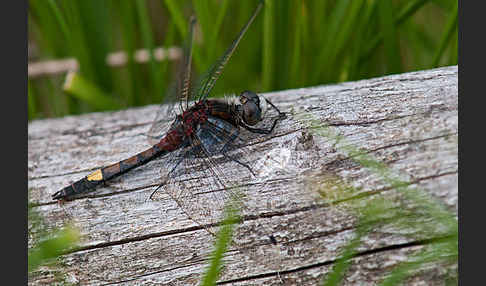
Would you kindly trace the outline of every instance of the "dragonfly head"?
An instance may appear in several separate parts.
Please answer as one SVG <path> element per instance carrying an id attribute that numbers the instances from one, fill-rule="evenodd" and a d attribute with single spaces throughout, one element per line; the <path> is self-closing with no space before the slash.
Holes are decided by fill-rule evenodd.
<path id="1" fill-rule="evenodd" d="M 243 91 L 240 95 L 239 99 L 241 104 L 241 114 L 240 114 L 242 118 L 245 123 L 251 126 L 256 124 L 261 121 L 264 112 L 260 103 L 260 97 L 255 93 L 251 91 Z"/>

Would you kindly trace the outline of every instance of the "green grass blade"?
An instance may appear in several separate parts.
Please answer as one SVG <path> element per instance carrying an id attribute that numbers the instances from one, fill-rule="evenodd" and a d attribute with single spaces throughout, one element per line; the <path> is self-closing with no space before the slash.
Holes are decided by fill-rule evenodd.
<path id="1" fill-rule="evenodd" d="M 310 15 L 312 15 L 310 21 L 312 21 L 312 27 L 314 28 L 313 33 L 316 38 L 317 38 L 317 42 L 321 42 L 324 38 L 325 34 L 321 33 L 323 28 L 325 29 L 329 28 L 326 25 L 329 21 L 328 17 L 330 14 L 331 2 L 327 0 L 323 1 L 316 1 L 312 2 L 304 1 L 310 6 L 309 11 Z"/>
<path id="2" fill-rule="evenodd" d="M 308 55 L 314 55 L 315 52 L 311 52 L 316 50 L 314 46 L 316 40 L 314 34 L 310 34 L 313 29 L 312 23 L 316 20 L 311 16 L 315 13 L 313 10 L 313 6 L 306 2 L 303 2 L 302 6 L 303 10 L 302 29 L 301 36 L 302 56 L 300 64 L 300 74 L 298 87 L 299 86 L 307 85 L 310 81 L 310 74 L 315 73 L 308 70 L 310 70 L 309 66 L 314 66 L 315 64 L 309 60 L 312 57 Z M 320 1 L 321 3 L 326 1 Z"/>
<path id="3" fill-rule="evenodd" d="M 453 10 L 452 10 L 445 30 L 443 34 L 440 42 L 439 47 L 435 55 L 432 63 L 432 67 L 437 67 L 439 66 L 439 62 L 447 46 L 450 42 L 452 36 L 455 31 L 457 31 L 458 11 L 458 3 L 457 1 Z M 457 50 L 455 52 L 457 55 Z"/>
<path id="4" fill-rule="evenodd" d="M 106 58 L 111 49 L 112 33 L 111 28 L 110 7 L 111 1 L 85 0 L 76 0 L 78 12 L 81 26 L 78 31 L 82 34 L 83 44 L 88 55 L 88 59 L 93 69 L 93 78 L 89 78 L 105 91 L 112 92 L 113 88 L 112 73 L 106 63 Z"/>
<path id="5" fill-rule="evenodd" d="M 30 201 L 30 190 L 28 190 L 28 195 L 29 197 L 27 207 L 28 213 L 28 229 L 27 229 L 29 236 L 32 240 L 33 247 L 28 249 L 28 271 L 29 273 L 36 270 L 42 264 L 50 262 L 64 251 L 75 247 L 79 239 L 79 231 L 75 228 L 71 226 L 62 229 L 51 231 L 47 226 L 41 215 L 33 207 Z"/>
<path id="6" fill-rule="evenodd" d="M 69 31 L 65 20 L 59 9 L 59 8 L 54 0 L 48 0 L 47 3 L 49 7 L 52 11 L 59 26 L 64 37 L 68 43 L 70 42 L 69 37 L 70 39 L 69 32 Z"/>
<path id="7" fill-rule="evenodd" d="M 355 24 L 357 27 L 355 37 L 351 39 L 350 50 L 350 56 L 349 65 L 347 69 L 348 73 L 347 80 L 356 80 L 360 78 L 360 72 L 362 68 L 359 62 L 360 56 L 364 48 L 362 44 L 353 44 L 356 43 L 364 43 L 368 40 L 367 35 L 368 28 L 372 26 L 372 21 L 373 13 L 376 9 L 377 1 L 371 2 L 366 2 L 361 12 L 361 15 Z"/>
<path id="8" fill-rule="evenodd" d="M 274 45 L 273 58 L 275 59 L 274 66 L 275 75 L 274 76 L 272 90 L 278 90 L 288 88 L 291 80 L 290 77 L 290 67 L 292 60 L 291 48 L 276 48 L 279 47 L 291 47 L 294 43 L 292 40 L 294 30 L 296 29 L 294 21 L 289 21 L 289 19 L 296 18 L 295 8 L 295 4 L 299 4 L 299 2 L 295 3 L 295 1 L 273 1 L 275 19 L 273 23 Z M 277 72 L 283 70 L 286 72 Z"/>
<path id="9" fill-rule="evenodd" d="M 165 3 L 171 16 L 171 20 L 174 21 L 176 27 L 182 39 L 185 39 L 188 32 L 189 23 L 188 19 L 185 18 L 183 13 L 181 9 L 177 6 L 176 1 L 172 0 L 165 0 Z M 200 71 L 207 67 L 204 66 L 203 57 L 201 56 L 201 52 L 197 44 L 198 43 L 194 43 L 193 52 L 193 62 L 198 70 Z"/>
<path id="10" fill-rule="evenodd" d="M 262 48 L 263 52 L 262 59 L 262 91 L 268 91 L 272 90 L 274 82 L 274 78 L 275 74 L 274 72 L 275 58 L 275 40 L 274 36 L 275 16 L 275 12 L 274 1 L 267 0 L 265 1 L 263 17 L 263 35 Z"/>
<path id="11" fill-rule="evenodd" d="M 394 11 L 393 10 L 393 6 L 391 1 L 380 1 L 378 5 L 378 9 L 379 13 L 381 33 L 383 34 L 384 42 L 384 46 L 386 58 L 387 73 L 398 73 L 402 71 L 401 62 L 401 57 L 399 51 L 399 47 L 396 30 L 396 24 L 393 18 Z"/>
<path id="12" fill-rule="evenodd" d="M 122 0 L 117 7 L 117 11 L 119 15 L 120 27 L 122 36 L 123 48 L 127 56 L 126 70 L 128 79 L 125 83 L 125 100 L 128 106 L 133 106 L 141 104 L 145 102 L 137 95 L 146 93 L 142 89 L 139 83 L 141 81 L 139 75 L 140 71 L 138 70 L 133 57 L 136 50 L 137 37 L 136 20 L 136 13 L 132 13 L 135 11 L 134 2 L 130 0 Z"/>
<path id="13" fill-rule="evenodd" d="M 34 248 L 29 250 L 28 255 L 28 272 L 32 272 L 45 261 L 48 261 L 54 258 L 59 256 L 63 251 L 74 247 L 78 240 L 80 236 L 77 230 L 73 228 L 66 228 L 55 233 L 52 238 L 47 239 L 41 242 L 38 246 Z"/>
<path id="14" fill-rule="evenodd" d="M 63 99 L 59 99 L 63 94 L 59 91 L 58 86 L 58 81 L 51 79 L 47 79 L 43 85 L 43 89 L 47 95 L 44 99 L 43 105 L 48 107 L 47 108 L 45 116 L 50 117 L 55 116 L 59 116 L 63 115 L 65 110 L 63 107 Z M 74 109 L 70 111 L 78 111 Z"/>
<path id="15" fill-rule="evenodd" d="M 396 18 L 395 22 L 397 26 L 398 26 L 403 23 L 408 19 L 423 6 L 428 2 L 430 1 L 428 0 L 414 0 L 416 1 L 411 1 L 406 4 L 404 8 L 401 9 L 399 13 L 398 12 Z"/>
<path id="16" fill-rule="evenodd" d="M 418 269 L 425 263 L 436 263 L 446 261 L 452 263 L 457 263 L 458 243 L 458 222 L 455 214 L 449 211 L 445 204 L 436 200 L 426 191 L 412 187 L 413 182 L 405 181 L 384 163 L 375 159 L 371 154 L 364 152 L 346 141 L 344 136 L 337 134 L 335 130 L 306 114 L 300 116 L 299 121 L 308 126 L 313 134 L 327 138 L 342 152 L 380 178 L 393 189 L 398 197 L 395 200 L 390 192 L 379 194 L 363 204 L 363 200 L 349 200 L 356 196 L 357 190 L 353 187 L 348 185 L 337 177 L 324 177 L 319 184 L 324 189 L 319 191 L 324 199 L 329 198 L 327 202 L 331 205 L 346 201 L 346 208 L 358 218 L 356 237 L 346 244 L 343 254 L 336 262 L 332 272 L 326 278 L 325 285 L 335 285 L 341 281 L 358 243 L 359 238 L 365 235 L 372 229 L 383 226 L 398 229 L 398 233 L 410 233 L 412 238 L 422 240 L 426 237 L 431 239 L 428 243 L 429 249 L 417 256 L 413 256 L 406 262 L 395 269 L 384 283 L 386 285 L 396 285 L 392 282 L 402 281 L 409 276 L 411 270 Z"/>
<path id="17" fill-rule="evenodd" d="M 415 271 L 419 270 L 427 263 L 437 263 L 438 260 L 448 260 L 451 262 L 457 261 L 458 255 L 458 250 L 457 243 L 458 239 L 457 235 L 434 242 L 430 245 L 425 246 L 425 249 L 411 256 L 409 261 L 403 262 L 393 269 L 379 285 L 380 286 L 389 286 L 398 285 L 402 282 Z"/>
<path id="18" fill-rule="evenodd" d="M 174 23 L 170 23 L 168 29 L 163 45 L 166 50 L 168 51 L 170 47 L 173 47 L 174 45 L 175 40 L 177 31 L 176 32 L 176 27 Z M 168 66 L 170 62 L 169 60 L 166 60 L 161 63 L 162 69 L 167 71 Z"/>
<path id="19" fill-rule="evenodd" d="M 218 8 L 216 19 L 216 20 L 213 25 L 212 24 L 211 30 L 208 35 L 207 34 L 208 40 L 203 44 L 207 45 L 208 52 L 208 56 L 207 58 L 212 61 L 212 60 L 216 58 L 216 54 L 217 50 L 218 42 L 217 38 L 220 33 L 222 26 L 223 21 L 227 11 L 229 2 L 231 1 L 226 0 L 221 2 L 221 6 L 217 6 Z"/>
<path id="20" fill-rule="evenodd" d="M 65 91 L 71 94 L 75 97 L 90 105 L 94 108 L 100 110 L 111 110 L 116 109 L 121 107 L 120 103 L 109 96 L 105 94 L 92 82 L 78 74 L 74 72 L 70 72 L 66 77 L 64 87 L 64 91 Z"/>
<path id="21" fill-rule="evenodd" d="M 160 74 L 165 87 L 167 90 L 167 88 L 172 80 L 173 80 L 173 76 L 170 72 L 169 67 L 169 61 L 168 59 L 163 61 L 160 64 Z M 170 22 L 166 36 L 164 40 L 163 46 L 167 52 L 172 45 L 173 45 L 176 32 L 176 28 L 174 23 Z M 164 92 L 164 96 L 166 95 Z"/>
<path id="22" fill-rule="evenodd" d="M 302 35 L 306 19 L 305 14 L 305 2 L 297 2 L 297 16 L 294 18 L 295 32 L 293 39 L 293 45 L 292 60 L 290 66 L 290 82 L 288 83 L 290 87 L 296 87 L 300 85 L 300 78 L 302 67 L 302 55 L 301 57 L 302 49 Z"/>
<path id="23" fill-rule="evenodd" d="M 56 57 L 64 57 L 68 55 L 69 51 L 66 47 L 67 38 L 59 37 L 59 34 L 65 35 L 62 30 L 62 24 L 56 16 L 54 11 L 50 5 L 45 5 L 45 1 L 29 1 L 29 27 L 39 48 L 41 54 Z"/>
<path id="24" fill-rule="evenodd" d="M 203 35 L 209 35 L 209 31 L 211 31 L 211 24 L 210 22 L 215 18 L 211 16 L 209 9 L 209 2 L 211 1 L 203 0 L 193 0 L 192 2 L 194 9 L 195 12 L 202 31 Z"/>
<path id="25" fill-rule="evenodd" d="M 81 19 L 80 10 L 77 5 L 78 1 L 62 1 L 63 7 L 66 14 L 66 18 L 70 32 L 69 43 L 66 43 L 70 49 L 71 52 L 78 62 L 79 66 L 79 70 L 82 75 L 94 82 L 96 82 L 97 78 L 95 68 L 93 65 L 87 46 L 87 42 L 84 37 L 83 27 L 84 27 Z"/>
<path id="26" fill-rule="evenodd" d="M 408 19 L 424 5 L 431 0 L 415 0 L 413 1 L 409 1 L 407 5 L 402 10 L 397 13 L 397 17 L 395 19 L 396 26 L 398 27 Z M 359 64 L 362 64 L 371 58 L 371 55 L 377 48 L 383 40 L 383 34 L 380 33 L 370 40 L 368 47 L 360 58 Z M 380 0 L 375 3 L 381 2 Z"/>
<path id="27" fill-rule="evenodd" d="M 235 225 L 239 220 L 239 208 L 237 205 L 238 202 L 232 202 L 225 207 L 225 217 L 223 222 L 218 231 L 215 246 L 215 248 L 212 253 L 210 263 L 204 274 L 201 285 L 206 286 L 215 285 L 220 275 L 223 262 L 223 258 L 224 254 L 227 250 L 231 242 L 232 238 L 232 234 L 234 230 Z"/>
<path id="28" fill-rule="evenodd" d="M 139 23 L 140 21 L 141 34 L 145 48 L 149 51 L 149 62 L 150 70 L 149 74 L 153 85 L 154 90 L 152 96 L 154 101 L 159 101 L 162 99 L 164 91 L 159 72 L 159 68 L 155 60 L 155 57 L 153 53 L 154 46 L 153 33 L 150 24 L 150 20 L 147 7 L 146 2 L 142 1 L 136 1 L 136 7 Z"/>
<path id="29" fill-rule="evenodd" d="M 346 16 L 346 20 L 340 26 L 339 32 L 337 33 L 332 46 L 329 50 L 328 59 L 328 67 L 326 70 L 324 78 L 325 78 L 333 82 L 346 80 L 348 75 L 346 71 L 345 66 L 341 59 L 343 59 L 342 54 L 345 54 L 346 50 L 349 46 L 354 44 L 355 39 L 354 34 L 356 28 L 356 24 L 362 15 L 364 0 L 354 0 L 349 4 Z"/>
<path id="30" fill-rule="evenodd" d="M 314 75 L 312 80 L 313 84 L 317 84 L 323 82 L 328 82 L 329 80 L 326 76 L 326 72 L 330 69 L 329 65 L 329 61 L 331 61 L 332 50 L 335 44 L 335 40 L 337 36 L 340 31 L 341 25 L 344 21 L 344 18 L 349 7 L 353 2 L 350 0 L 337 1 L 331 12 L 331 15 L 328 21 L 326 21 L 327 26 L 322 28 L 320 32 L 321 33 L 322 43 L 321 52 L 317 56 L 316 64 L 318 62 L 318 66 L 314 72 Z"/>
<path id="31" fill-rule="evenodd" d="M 360 243 L 361 238 L 365 233 L 358 230 L 355 236 L 351 241 L 347 243 L 340 257 L 334 264 L 331 271 L 324 279 L 322 285 L 327 286 L 331 286 L 340 285 L 344 277 L 347 270 L 351 264 L 351 259 L 355 256 L 356 250 Z"/>
<path id="32" fill-rule="evenodd" d="M 409 52 L 405 55 L 407 64 L 404 67 L 405 70 L 409 69 L 409 66 L 417 67 L 419 69 L 424 69 L 426 65 L 423 65 L 424 59 L 426 57 L 428 62 L 430 57 L 429 53 L 431 52 L 425 50 L 424 44 L 420 37 L 420 32 L 413 21 L 408 21 L 402 25 L 404 30 L 403 37 L 404 42 L 409 43 L 406 49 Z"/>
<path id="33" fill-rule="evenodd" d="M 214 33 L 211 23 L 213 22 L 213 18 L 210 14 L 207 0 L 193 0 L 193 4 L 199 26 L 203 36 L 202 47 L 199 47 L 196 42 L 194 44 L 193 55 L 194 63 L 199 71 L 205 69 L 211 64 L 214 59 L 209 57 L 210 50 L 215 43 L 212 43 L 208 41 L 211 34 Z M 186 23 L 187 27 L 189 25 Z"/>
<path id="34" fill-rule="evenodd" d="M 210 14 L 208 4 L 209 1 L 205 0 L 193 0 L 192 2 L 193 4 L 195 15 L 197 15 L 197 19 L 198 25 L 202 34 L 203 41 L 203 45 L 202 50 L 206 52 L 212 43 L 208 42 L 209 35 L 213 32 L 211 23 L 214 18 Z M 203 59 L 203 65 L 207 66 L 209 64 L 207 58 L 207 52 L 204 57 L 207 59 Z M 188 25 L 186 19 L 186 27 Z"/>
<path id="35" fill-rule="evenodd" d="M 178 1 L 170 0 L 165 0 L 165 4 L 171 16 L 171 20 L 174 21 L 175 24 L 180 35 L 184 38 L 187 33 L 188 26 L 187 25 L 188 21 L 185 18 L 182 12 L 176 3 Z"/>

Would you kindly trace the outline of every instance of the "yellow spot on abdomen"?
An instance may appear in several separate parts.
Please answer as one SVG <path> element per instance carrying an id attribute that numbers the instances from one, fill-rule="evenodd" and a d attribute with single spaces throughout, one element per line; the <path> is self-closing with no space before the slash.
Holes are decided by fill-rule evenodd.
<path id="1" fill-rule="evenodd" d="M 101 169 L 98 169 L 98 170 L 88 175 L 87 178 L 88 181 L 99 181 L 103 179 L 103 175 L 102 174 Z"/>

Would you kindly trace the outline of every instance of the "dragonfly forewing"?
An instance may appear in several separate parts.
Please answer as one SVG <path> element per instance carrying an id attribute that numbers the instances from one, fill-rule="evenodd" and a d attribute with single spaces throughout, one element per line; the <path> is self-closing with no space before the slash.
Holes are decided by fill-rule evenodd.
<path id="1" fill-rule="evenodd" d="M 223 155 L 212 152 L 221 148 L 224 146 L 224 142 L 209 147 L 207 138 L 202 139 L 195 137 L 192 145 L 186 148 L 171 159 L 171 165 L 174 169 L 166 168 L 161 172 L 161 185 L 151 198 L 155 201 L 162 199 L 167 195 L 176 202 L 179 207 L 189 219 L 212 234 L 215 233 L 211 229 L 219 224 L 221 220 L 225 205 L 232 202 L 241 196 L 221 167 L 227 160 Z"/>
<path id="2" fill-rule="evenodd" d="M 153 145 L 160 141 L 170 128 L 171 124 L 175 119 L 177 114 L 181 114 L 188 109 L 189 102 L 192 98 L 191 91 L 191 76 L 192 48 L 196 21 L 195 17 L 191 17 L 190 22 L 190 29 L 183 45 L 182 57 L 177 68 L 177 75 L 176 80 L 172 83 L 164 97 L 164 100 L 158 110 L 155 118 L 147 134 L 148 142 Z"/>

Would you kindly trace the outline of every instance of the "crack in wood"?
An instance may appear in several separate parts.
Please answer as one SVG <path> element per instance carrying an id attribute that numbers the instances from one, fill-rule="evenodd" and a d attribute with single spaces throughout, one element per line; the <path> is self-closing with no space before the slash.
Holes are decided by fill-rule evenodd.
<path id="1" fill-rule="evenodd" d="M 151 122 L 147 122 L 145 123 L 141 123 L 117 126 L 117 128 L 112 130 L 106 130 L 106 128 L 96 128 L 94 127 L 89 129 L 83 130 L 66 130 L 55 134 L 55 132 L 48 134 L 52 136 L 47 136 L 35 137 L 29 136 L 28 140 L 30 141 L 41 140 L 45 140 L 52 139 L 56 137 L 68 135 L 74 135 L 78 137 L 88 138 L 90 137 L 106 135 L 119 133 L 119 132 L 133 129 L 151 124 Z M 144 133 L 140 133 L 141 135 L 145 135 Z"/>
<path id="2" fill-rule="evenodd" d="M 362 154 L 368 154 L 386 149 L 404 145 L 420 143 L 438 139 L 444 138 L 458 134 L 458 132 L 453 132 L 455 133 L 449 133 L 442 135 L 435 136 L 421 139 L 405 141 L 397 143 L 386 145 L 372 149 L 366 150 L 362 150 L 361 153 L 352 155 L 353 156 L 340 156 L 339 158 L 324 164 L 323 167 L 336 165 L 337 163 L 342 162 L 347 160 L 351 160 L 356 157 L 361 155 Z"/>
<path id="3" fill-rule="evenodd" d="M 255 280 L 265 278 L 273 277 L 277 277 L 283 275 L 294 273 L 330 265 L 336 263 L 338 259 L 332 259 L 326 261 L 312 264 L 292 269 L 280 271 L 276 271 L 270 272 L 254 275 L 249 276 L 245 276 L 235 279 L 219 281 L 215 284 L 221 285 L 234 283 Z M 439 243 L 453 237 L 451 234 L 447 236 L 443 236 L 413 241 L 405 243 L 391 245 L 367 250 L 356 253 L 353 258 L 365 256 L 389 251 L 418 246 L 423 246 L 435 243 Z"/>
<path id="4" fill-rule="evenodd" d="M 141 278 L 163 273 L 185 268 L 200 264 L 195 262 L 201 262 L 204 260 L 200 259 L 202 260 L 194 260 L 196 261 L 190 264 L 185 264 L 181 266 L 173 267 L 157 271 L 155 271 L 135 276 L 135 277 L 128 279 L 114 281 L 101 285 L 114 285 L 128 282 L 135 281 Z"/>
<path id="5" fill-rule="evenodd" d="M 458 132 L 452 132 L 454 133 L 449 133 L 432 137 L 421 139 L 405 141 L 387 145 L 373 149 L 367 150 L 366 154 L 367 153 L 369 153 L 385 149 L 404 145 L 420 143 L 443 138 L 446 138 L 450 136 L 458 135 Z"/>
<path id="6" fill-rule="evenodd" d="M 106 242 L 74 248 L 63 252 L 62 255 L 113 246 L 121 245 L 134 242 L 150 239 L 191 232 L 203 230 L 220 225 L 220 223 L 212 223 L 214 224 L 197 225 L 185 228 L 178 229 L 148 234 L 135 237 L 126 238 L 115 241 Z M 318 203 L 294 209 L 282 211 L 277 211 L 262 213 L 255 215 L 244 215 L 240 223 L 247 221 L 252 221 L 264 218 L 268 218 L 285 216 L 318 209 L 328 207 L 331 205 L 335 205 L 353 200 L 357 200 L 377 194 L 394 188 L 393 185 L 376 190 L 368 191 L 351 197 L 331 202 L 332 203 Z M 354 227 L 347 227 L 342 229 L 325 232 L 306 237 L 300 240 L 306 240 L 331 235 L 356 228 Z M 421 181 L 428 180 L 449 175 L 457 174 L 457 171 L 453 172 L 448 172 L 436 175 L 429 176 L 417 179 L 408 183 L 407 185 L 415 184 Z M 296 241 L 289 241 L 284 244 L 291 243 Z"/>
<path id="7" fill-rule="evenodd" d="M 342 122 L 336 121 L 338 122 L 330 123 L 326 124 L 326 126 L 338 127 L 339 126 L 366 126 L 374 124 L 383 122 L 396 120 L 417 115 L 418 114 L 408 114 L 406 115 L 379 119 L 370 121 L 356 122 L 348 122 L 340 121 Z"/>
<path id="8" fill-rule="evenodd" d="M 392 185 L 385 187 L 376 190 L 372 190 L 361 193 L 357 195 L 342 199 L 338 200 L 332 202 L 332 204 L 336 204 L 359 199 L 371 196 L 372 195 L 378 194 L 382 192 L 391 190 L 396 188 Z M 440 173 L 442 174 L 437 174 L 424 177 L 415 179 L 411 181 L 407 182 L 400 182 L 405 186 L 409 186 L 423 181 L 430 180 L 441 177 L 446 176 L 453 175 L 457 175 L 458 171 L 456 169 L 455 171 Z"/>

